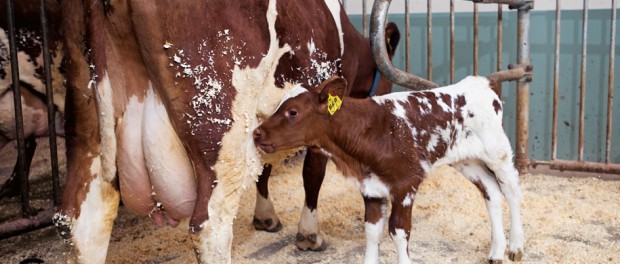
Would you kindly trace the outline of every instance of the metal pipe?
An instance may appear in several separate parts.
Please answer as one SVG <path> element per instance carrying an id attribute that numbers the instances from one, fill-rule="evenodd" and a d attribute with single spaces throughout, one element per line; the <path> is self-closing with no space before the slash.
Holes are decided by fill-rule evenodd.
<path id="1" fill-rule="evenodd" d="M 514 6 L 521 6 L 525 4 L 526 4 L 527 0 L 468 0 L 466 1 L 471 1 L 475 3 L 494 4 L 506 4 Z"/>
<path id="2" fill-rule="evenodd" d="M 581 161 L 556 160 L 555 160 L 549 162 L 549 169 L 559 170 L 582 171 L 590 172 L 603 173 L 616 174 L 620 174 L 620 164 L 591 162 Z"/>
<path id="3" fill-rule="evenodd" d="M 556 26 L 555 35 L 555 50 L 554 77 L 553 100 L 552 123 L 552 145 L 551 160 L 556 160 L 557 156 L 557 148 L 558 118 L 559 84 L 559 71 L 560 63 L 559 65 L 560 51 L 560 34 L 561 4 L 561 0 L 556 0 L 556 19 L 555 28 Z"/>
<path id="4" fill-rule="evenodd" d="M 385 26 L 387 13 L 391 0 L 375 0 L 371 16 L 370 28 L 371 50 L 372 48 L 373 57 L 382 75 L 388 80 L 394 83 L 410 89 L 427 89 L 436 87 L 440 87 L 437 84 L 419 77 L 404 72 L 394 67 L 388 58 L 385 40 Z"/>
<path id="5" fill-rule="evenodd" d="M 478 75 L 478 53 L 479 49 L 478 44 L 479 35 L 478 29 L 479 31 L 478 23 L 479 19 L 478 4 L 474 2 L 473 13 L 474 26 L 473 33 L 474 33 L 473 40 L 473 73 L 474 75 Z"/>
<path id="6" fill-rule="evenodd" d="M 616 0 L 612 0 L 611 28 L 610 47 L 609 69 L 608 90 L 607 114 L 606 149 L 605 162 L 610 164 L 611 160 L 611 145 L 612 125 L 613 107 L 614 85 L 614 73 L 615 51 L 614 53 L 615 45 L 616 19 Z"/>
<path id="7" fill-rule="evenodd" d="M 368 29 L 367 12 L 367 5 L 366 0 L 362 0 L 363 18 L 362 17 L 363 27 L 363 32 L 364 36 L 368 37 Z"/>
<path id="8" fill-rule="evenodd" d="M 431 4 L 432 2 L 431 0 L 427 0 L 427 79 L 432 82 L 432 53 L 433 55 L 432 48 L 432 8 Z"/>
<path id="9" fill-rule="evenodd" d="M 40 212 L 36 215 L 22 218 L 13 221 L 0 224 L 0 239 L 4 239 L 13 236 L 17 235 L 33 230 L 39 229 L 48 226 L 52 225 L 52 218 L 55 212 L 56 212 L 56 208 L 48 208 L 47 210 Z"/>
<path id="10" fill-rule="evenodd" d="M 580 95 L 579 112 L 579 125 L 578 148 L 578 160 L 583 162 L 584 142 L 585 113 L 585 101 L 586 79 L 586 71 L 587 66 L 586 62 L 587 46 L 588 5 L 588 0 L 584 0 L 583 12 L 582 35 L 582 42 L 581 65 Z"/>
<path id="11" fill-rule="evenodd" d="M 497 37 L 498 41 L 497 42 L 497 66 L 496 70 L 501 72 L 502 68 L 502 62 L 503 40 L 503 12 L 502 5 L 498 4 L 497 23 Z"/>
<path id="12" fill-rule="evenodd" d="M 11 65 L 12 82 L 14 97 L 14 104 L 18 153 L 17 166 L 18 168 L 17 173 L 20 184 L 21 204 L 22 213 L 24 216 L 28 215 L 30 210 L 29 201 L 29 189 L 25 163 L 25 140 L 24 135 L 22 111 L 20 87 L 19 69 L 18 64 L 17 49 L 15 37 L 15 22 L 13 6 L 13 0 L 6 0 L 7 4 L 7 23 L 9 34 L 9 42 Z"/>
<path id="13" fill-rule="evenodd" d="M 452 85 L 455 81 L 455 40 L 454 42 L 455 36 L 455 17 L 454 0 L 450 0 L 450 82 Z"/>
<path id="14" fill-rule="evenodd" d="M 519 80 L 526 76 L 527 72 L 531 73 L 531 68 L 527 69 L 523 67 L 516 67 L 511 69 L 503 71 L 498 71 L 490 74 L 486 77 L 493 83 L 500 83 L 506 81 L 510 81 Z"/>
<path id="15" fill-rule="evenodd" d="M 516 142 L 516 154 L 515 165 L 521 174 L 527 173 L 529 164 L 529 152 L 528 148 L 529 132 L 529 85 L 526 79 L 520 79 L 517 84 L 517 110 L 516 125 L 517 129 Z M 530 16 L 529 14 L 530 6 L 526 6 L 518 10 L 518 23 L 517 40 L 518 44 L 517 53 L 518 63 L 521 65 L 530 65 L 529 50 L 529 28 Z"/>
<path id="16" fill-rule="evenodd" d="M 45 74 L 45 79 L 47 99 L 48 120 L 49 140 L 50 154 L 52 174 L 52 184 L 54 205 L 59 205 L 60 201 L 60 191 L 59 182 L 58 163 L 57 146 L 56 137 L 55 114 L 55 108 L 53 100 L 53 90 L 51 78 L 51 74 L 49 45 L 46 9 L 45 0 L 39 0 L 42 35 L 42 46 Z"/>
<path id="17" fill-rule="evenodd" d="M 406 31 L 405 38 L 405 71 L 409 73 L 411 72 L 410 67 L 410 9 L 409 0 L 404 0 L 405 2 L 405 33 Z"/>

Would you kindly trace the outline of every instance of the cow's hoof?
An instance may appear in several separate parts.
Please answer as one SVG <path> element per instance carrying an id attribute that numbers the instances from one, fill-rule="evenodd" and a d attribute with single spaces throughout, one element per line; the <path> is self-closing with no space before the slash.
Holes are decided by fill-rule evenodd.
<path id="1" fill-rule="evenodd" d="M 278 219 L 276 223 L 271 219 L 266 219 L 262 221 L 257 218 L 254 218 L 252 223 L 255 229 L 261 231 L 272 232 L 276 232 L 281 231 L 283 227 L 280 221 Z"/>
<path id="2" fill-rule="evenodd" d="M 503 260 L 499 260 L 489 259 L 489 264 L 502 264 L 503 262 Z"/>
<path id="3" fill-rule="evenodd" d="M 523 252 L 522 250 L 518 250 L 515 252 L 509 252 L 509 259 L 512 261 L 521 261 L 521 260 L 523 256 Z"/>
<path id="4" fill-rule="evenodd" d="M 322 251 L 326 249 L 326 245 L 323 240 L 321 235 L 315 233 L 306 235 L 300 234 L 302 233 L 297 233 L 296 237 L 296 241 L 295 243 L 298 248 L 299 249 L 305 251 L 305 250 L 318 251 Z"/>

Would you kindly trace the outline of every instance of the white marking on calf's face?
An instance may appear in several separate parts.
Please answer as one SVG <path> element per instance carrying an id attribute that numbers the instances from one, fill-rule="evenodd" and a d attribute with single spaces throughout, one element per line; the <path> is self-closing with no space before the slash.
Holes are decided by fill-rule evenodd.
<path id="1" fill-rule="evenodd" d="M 301 94 L 305 92 L 308 92 L 308 90 L 302 87 L 302 86 L 298 84 L 296 85 L 284 95 L 284 97 L 274 111 L 274 113 L 281 107 L 283 103 L 292 98 L 294 98 Z"/>

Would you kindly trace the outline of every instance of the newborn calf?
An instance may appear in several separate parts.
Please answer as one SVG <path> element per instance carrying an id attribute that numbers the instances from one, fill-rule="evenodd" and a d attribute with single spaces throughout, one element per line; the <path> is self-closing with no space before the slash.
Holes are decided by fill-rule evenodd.
<path id="1" fill-rule="evenodd" d="M 344 79 L 334 76 L 321 84 L 313 91 L 307 91 L 301 87 L 292 90 L 275 113 L 254 131 L 254 141 L 259 148 L 267 153 L 304 146 L 319 148 L 331 159 L 346 177 L 354 179 L 363 196 L 365 205 L 365 228 L 367 241 L 365 263 L 379 263 L 379 241 L 387 219 L 391 238 L 396 245 L 399 263 L 410 263 L 408 252 L 408 240 L 410 236 L 412 204 L 418 187 L 429 171 L 438 166 L 448 164 L 457 169 L 481 191 L 487 205 L 492 229 L 492 242 L 489 255 L 490 262 L 499 262 L 503 261 L 506 244 L 502 220 L 502 192 L 510 210 L 510 233 L 509 258 L 514 261 L 521 260 L 524 248 L 524 237 L 520 213 L 521 192 L 517 173 L 512 162 L 512 151 L 502 126 L 502 104 L 496 93 L 491 89 L 487 78 L 470 76 L 456 84 L 426 91 L 396 93 L 364 99 L 347 98 L 341 102 L 347 86 Z M 388 198 L 393 206 L 388 220 L 386 211 Z"/>

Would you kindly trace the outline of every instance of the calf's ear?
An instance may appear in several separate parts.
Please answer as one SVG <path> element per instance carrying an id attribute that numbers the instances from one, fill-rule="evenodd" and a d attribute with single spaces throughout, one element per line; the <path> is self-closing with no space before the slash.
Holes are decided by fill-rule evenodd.
<path id="1" fill-rule="evenodd" d="M 341 103 L 346 91 L 347 87 L 347 83 L 345 79 L 337 76 L 333 76 L 323 82 L 316 88 L 316 92 L 318 93 L 318 97 L 319 107 L 320 112 L 328 112 L 328 104 L 331 97 L 331 101 L 336 96 Z"/>
<path id="2" fill-rule="evenodd" d="M 390 21 L 386 27 L 385 33 L 386 45 L 389 58 L 392 59 L 396 51 L 400 38 L 400 32 L 396 24 Z"/>

